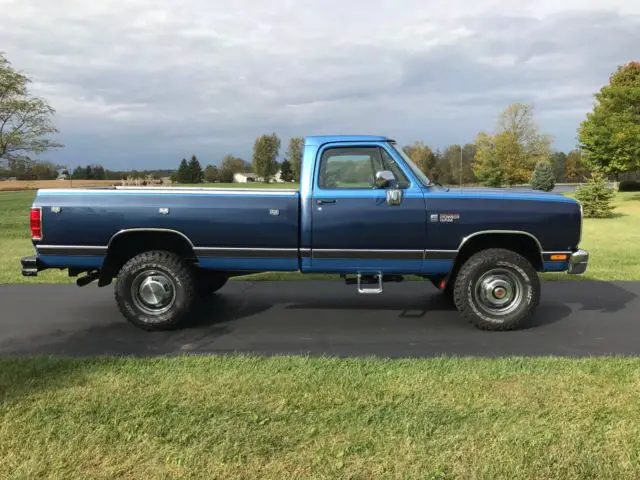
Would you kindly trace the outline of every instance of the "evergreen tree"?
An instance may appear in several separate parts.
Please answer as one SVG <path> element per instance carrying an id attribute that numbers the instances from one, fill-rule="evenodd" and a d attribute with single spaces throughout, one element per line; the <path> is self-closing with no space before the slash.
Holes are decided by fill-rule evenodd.
<path id="1" fill-rule="evenodd" d="M 585 218 L 603 218 L 610 217 L 614 208 L 612 202 L 615 195 L 614 191 L 607 186 L 607 182 L 602 173 L 596 171 L 592 173 L 586 184 L 580 187 L 576 190 L 575 197 L 582 205 Z"/>
<path id="2" fill-rule="evenodd" d="M 201 166 L 196 156 L 193 155 L 188 165 L 189 173 L 189 179 L 190 179 L 189 183 L 197 184 L 198 183 L 202 183 L 204 178 L 204 174 Z"/>
<path id="3" fill-rule="evenodd" d="M 280 169 L 281 175 L 281 179 L 285 182 L 290 182 L 294 181 L 294 176 L 292 170 L 291 165 L 289 161 L 285 159 L 281 165 Z"/>
<path id="4" fill-rule="evenodd" d="M 535 190 L 541 190 L 547 192 L 552 191 L 555 186 L 555 181 L 553 169 L 550 163 L 546 160 L 542 160 L 537 163 L 532 176 L 531 187 Z"/>
<path id="5" fill-rule="evenodd" d="M 191 171 L 187 162 L 186 159 L 183 158 L 179 166 L 179 168 L 175 178 L 176 183 L 191 183 Z"/>

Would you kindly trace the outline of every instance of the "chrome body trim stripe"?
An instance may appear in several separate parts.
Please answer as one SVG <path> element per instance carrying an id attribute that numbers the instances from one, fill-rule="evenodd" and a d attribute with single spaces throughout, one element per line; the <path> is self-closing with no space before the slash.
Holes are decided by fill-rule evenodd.
<path id="1" fill-rule="evenodd" d="M 198 257 L 213 257 L 236 258 L 298 258 L 298 248 L 242 248 L 220 247 L 196 247 L 195 252 Z"/>
<path id="2" fill-rule="evenodd" d="M 79 256 L 98 256 L 105 255 L 107 251 L 107 246 L 83 246 L 85 245 L 78 246 L 56 245 L 36 245 L 36 249 L 39 254 L 46 255 Z"/>
<path id="3" fill-rule="evenodd" d="M 424 255 L 424 250 L 369 250 L 347 249 L 312 249 L 311 254 L 313 259 L 343 259 L 347 260 L 356 259 L 394 259 L 417 260 L 422 260 Z"/>
<path id="4" fill-rule="evenodd" d="M 94 194 L 98 193 L 111 194 L 150 194 L 157 195 L 181 193 L 182 194 L 205 195 L 223 195 L 276 196 L 297 196 L 298 190 L 282 189 L 267 189 L 251 188 L 225 189 L 189 187 L 169 187 L 165 188 L 143 187 L 115 187 L 114 189 L 110 188 L 82 189 L 39 189 L 40 192 L 48 194 Z"/>

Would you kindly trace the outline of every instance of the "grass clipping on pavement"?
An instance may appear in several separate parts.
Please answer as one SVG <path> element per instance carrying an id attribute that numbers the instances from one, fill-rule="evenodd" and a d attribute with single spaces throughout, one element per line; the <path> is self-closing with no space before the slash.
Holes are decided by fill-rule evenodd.
<path id="1" fill-rule="evenodd" d="M 637 478 L 640 462 L 640 360 L 612 358 L 603 360 L 537 359 L 455 359 L 405 360 L 220 357 L 182 357 L 167 359 L 111 359 L 79 360 L 44 358 L 0 360 L 1 423 L 0 432 L 0 478 L 94 478 L 328 478 L 483 478 L 536 479 Z"/>

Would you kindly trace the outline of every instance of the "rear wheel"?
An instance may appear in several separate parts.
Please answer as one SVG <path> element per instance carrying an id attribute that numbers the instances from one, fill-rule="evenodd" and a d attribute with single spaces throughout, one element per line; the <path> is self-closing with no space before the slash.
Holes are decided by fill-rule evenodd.
<path id="1" fill-rule="evenodd" d="M 534 314 L 540 299 L 540 283 L 537 273 L 529 261 L 515 252 L 504 249 L 488 249 L 479 252 L 470 257 L 461 268 L 456 278 L 453 295 L 457 308 L 464 317 L 478 328 L 485 330 L 513 330 L 525 322 Z"/>
<path id="2" fill-rule="evenodd" d="M 115 295 L 118 306 L 125 318 L 138 327 L 147 330 L 163 330 L 177 327 L 184 322 L 194 304 L 196 289 L 196 280 L 192 269 L 184 261 L 181 257 L 173 253 L 164 251 L 150 251 L 139 254 L 128 261 L 120 270 L 115 288 Z"/>

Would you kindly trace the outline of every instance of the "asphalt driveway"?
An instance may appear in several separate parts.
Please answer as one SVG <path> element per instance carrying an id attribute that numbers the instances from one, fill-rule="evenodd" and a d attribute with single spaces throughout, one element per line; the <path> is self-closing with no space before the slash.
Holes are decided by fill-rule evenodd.
<path id="1" fill-rule="evenodd" d="M 315 355 L 404 357 L 447 355 L 547 355 L 580 356 L 618 354 L 640 354 L 640 282 L 561 281 L 544 283 L 542 301 L 535 318 L 525 329 L 509 332 L 482 332 L 467 324 L 456 311 L 446 306 L 437 291 L 427 282 L 411 282 L 389 285 L 382 296 L 358 295 L 354 287 L 337 282 L 231 282 L 198 309 L 189 327 L 178 331 L 148 333 L 131 326 L 120 315 L 115 305 L 112 288 L 78 287 L 70 285 L 0 285 L 0 355 L 53 354 L 76 356 L 111 355 L 172 355 L 186 353 L 310 354 Z"/>

